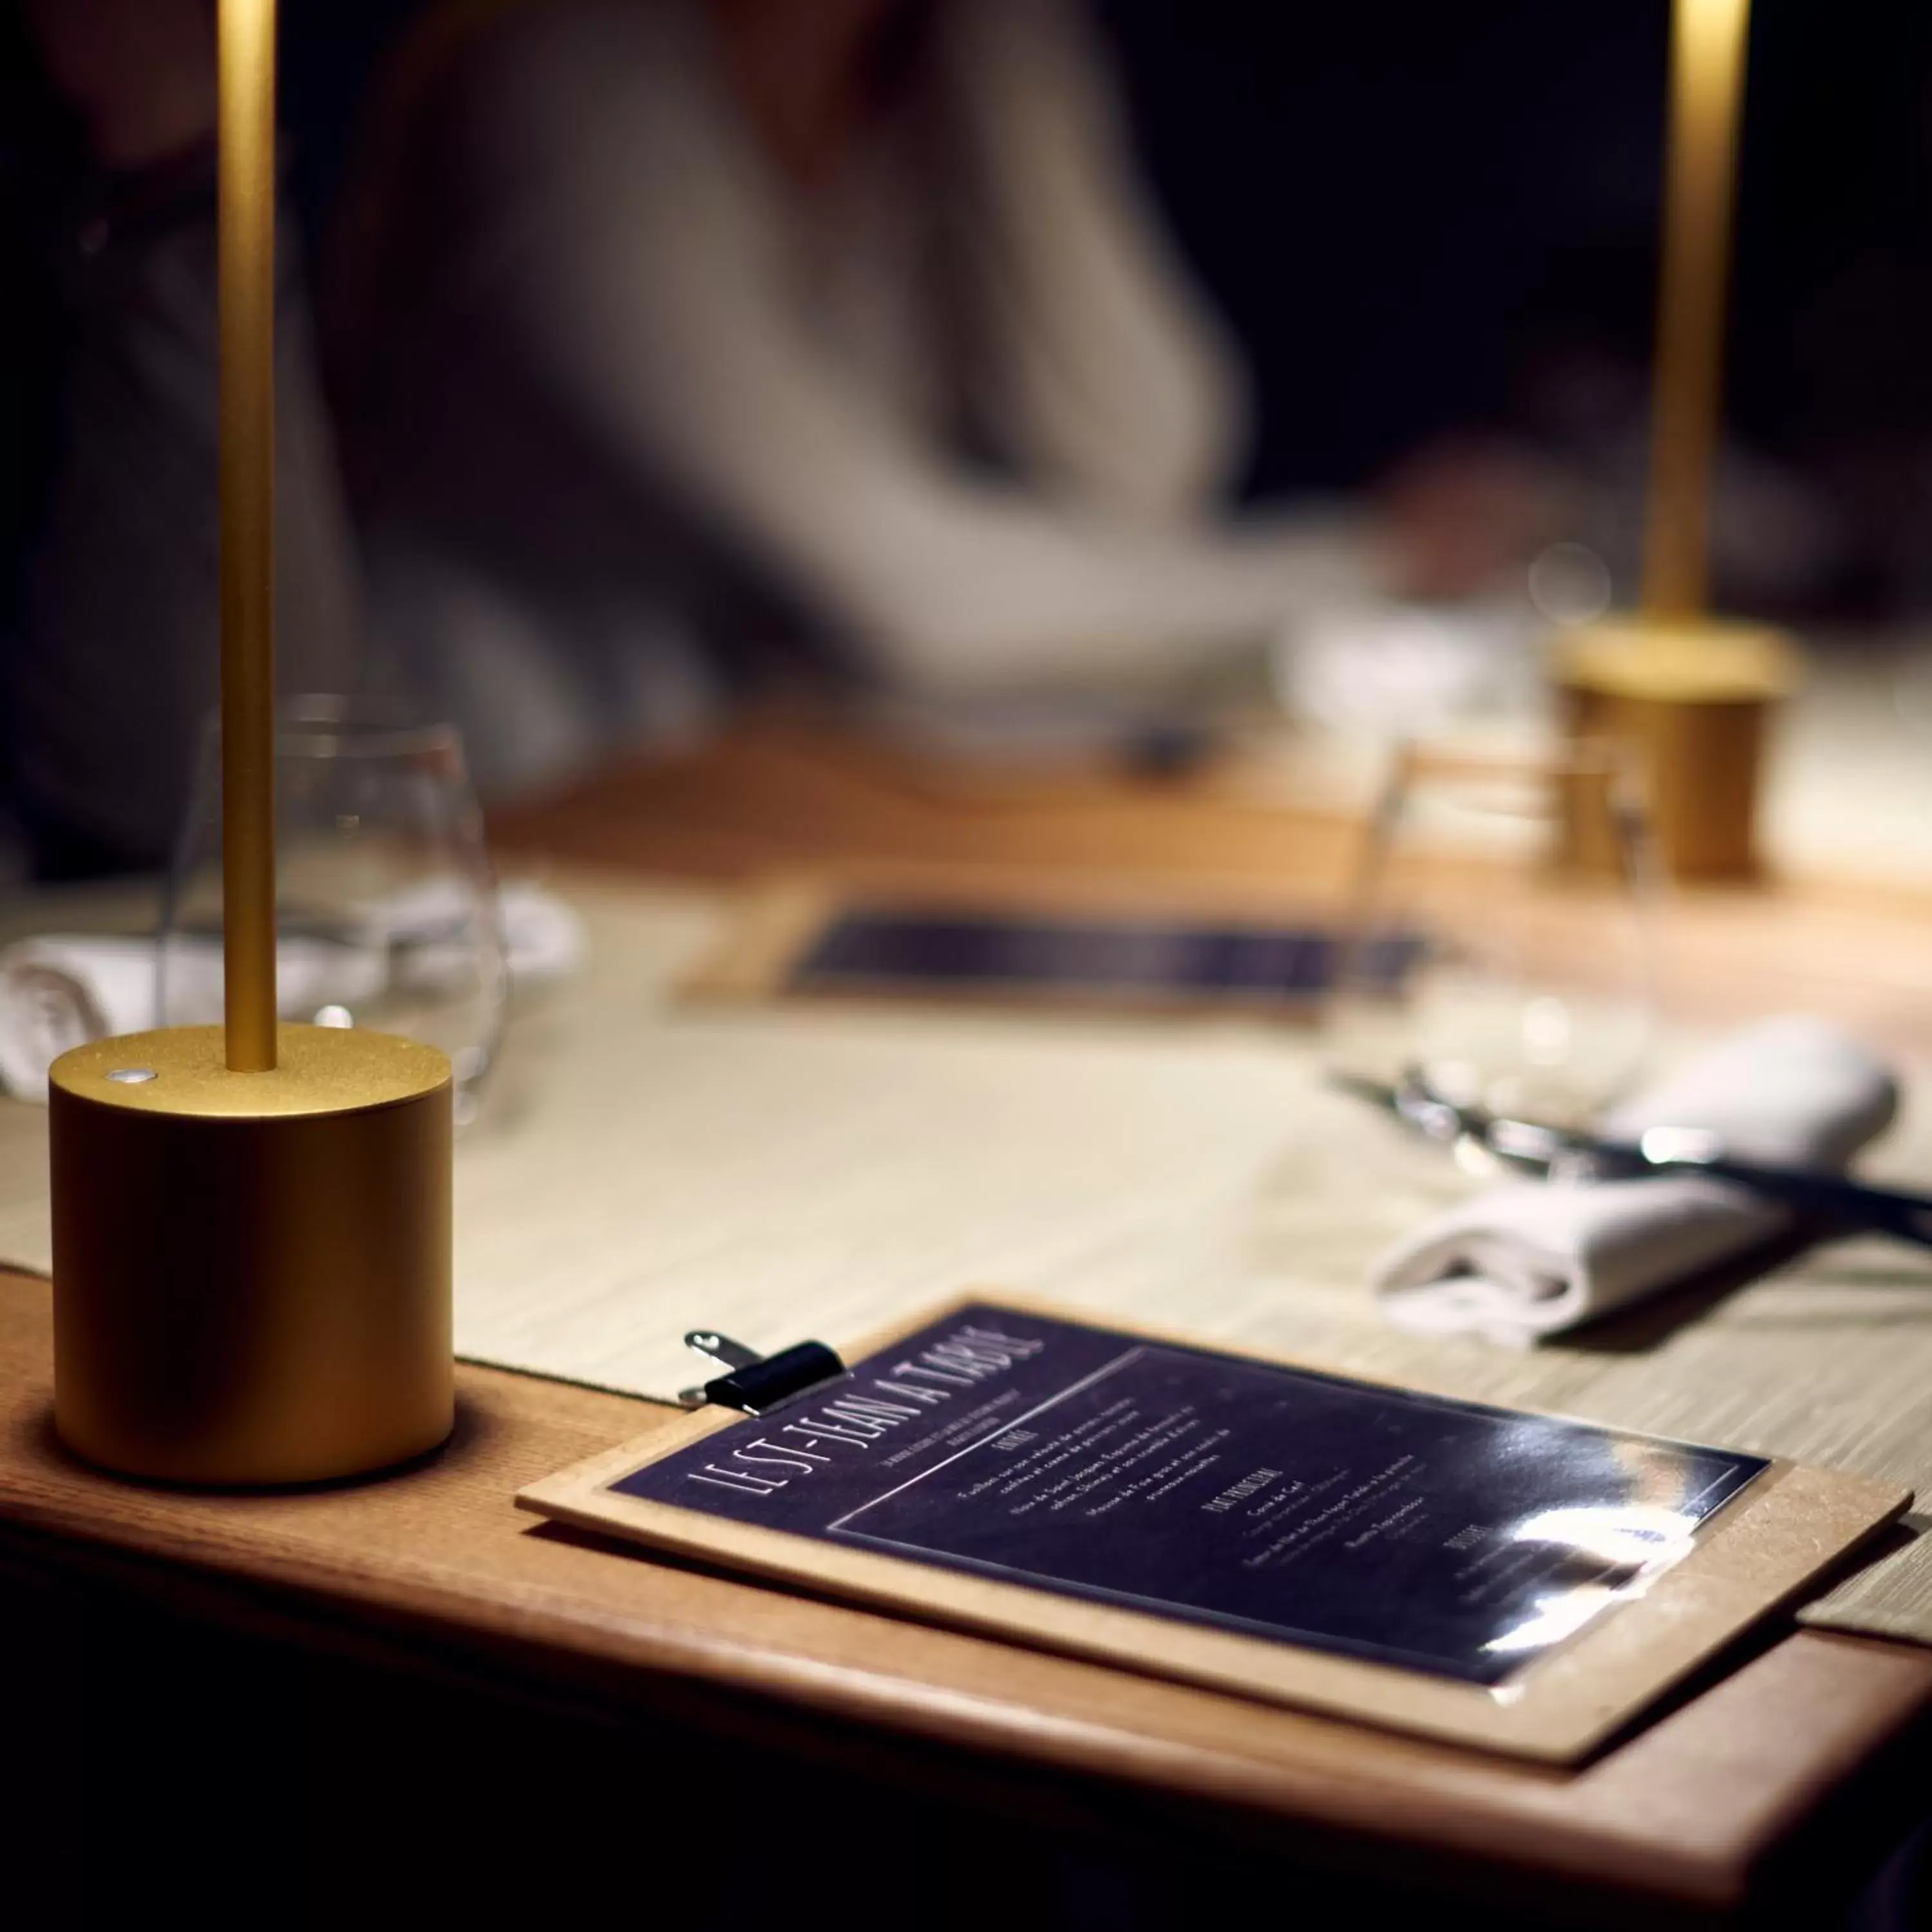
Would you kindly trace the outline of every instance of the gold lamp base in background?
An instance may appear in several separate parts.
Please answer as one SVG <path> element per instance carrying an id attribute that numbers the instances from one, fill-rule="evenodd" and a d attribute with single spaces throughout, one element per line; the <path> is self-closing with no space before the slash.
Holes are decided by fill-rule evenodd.
<path id="1" fill-rule="evenodd" d="M 1802 665 L 1796 643 L 1772 627 L 1704 619 L 1675 622 L 1632 617 L 1604 621 L 1573 632 L 1559 644 L 1553 668 L 1570 735 L 1577 739 L 1606 739 L 1628 748 L 1645 782 L 1659 853 L 1667 871 L 1679 880 L 1749 880 L 1760 874 L 1756 830 L 1766 747 L 1774 706 L 1796 686 Z"/>
<path id="2" fill-rule="evenodd" d="M 171 1028 L 93 1042 L 62 1055 L 50 1075 L 57 1430 L 70 1448 L 92 1462 L 151 1480 L 223 1486 L 269 1485 L 346 1478 L 434 1448 L 452 1427 L 451 1072 L 438 1051 L 377 1032 L 283 1025 L 277 1066 L 264 1072 L 229 1070 L 220 1027 Z"/>

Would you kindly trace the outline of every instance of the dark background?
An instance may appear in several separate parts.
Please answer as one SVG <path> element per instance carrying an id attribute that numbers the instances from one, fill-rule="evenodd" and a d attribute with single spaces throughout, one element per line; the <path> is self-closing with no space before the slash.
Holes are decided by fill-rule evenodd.
<path id="1" fill-rule="evenodd" d="M 1103 0 L 1154 182 L 1186 250 L 1250 355 L 1262 408 L 1248 485 L 1254 494 L 1361 488 L 1432 439 L 1499 430 L 1564 452 L 1599 451 L 1641 438 L 1654 283 L 1667 59 L 1669 0 L 1355 0 L 1347 7 L 1272 0 Z M 1848 526 L 1841 556 L 1814 598 L 1846 613 L 1932 606 L 1932 568 L 1918 560 L 1932 498 L 1932 17 L 1923 0 L 1758 0 L 1753 20 L 1731 324 L 1730 418 L 1733 436 L 1827 498 Z M 284 94 L 304 214 L 322 226 L 372 64 L 417 8 L 408 0 L 288 0 Z"/>
<path id="2" fill-rule="evenodd" d="M 1364 0 L 1348 8 L 1249 5 L 1236 0 L 1114 0 L 1106 13 L 1119 33 L 1151 160 L 1183 236 L 1254 354 L 1268 404 L 1259 473 L 1277 485 L 1354 484 L 1430 433 L 1471 421 L 1538 422 L 1557 365 L 1587 354 L 1640 366 L 1648 356 L 1660 206 L 1670 8 L 1660 0 Z M 1932 77 L 1932 10 L 1910 0 L 1760 0 L 1754 14 L 1741 177 L 1731 351 L 1732 418 L 1746 436 L 1780 449 L 1932 419 L 1926 324 L 1932 320 L 1928 82 Z"/>
<path id="3" fill-rule="evenodd" d="M 1348 7 L 1276 0 L 1099 0 L 1116 41 L 1150 173 L 1183 245 L 1250 356 L 1261 408 L 1248 486 L 1253 494 L 1360 488 L 1432 440 L 1493 432 L 1591 460 L 1640 461 L 1660 188 L 1669 0 L 1354 0 Z M 1932 8 L 1919 0 L 1757 0 L 1753 24 L 1730 336 L 1730 428 L 1738 443 L 1804 488 L 1844 526 L 1834 563 L 1804 590 L 1810 614 L 1891 616 L 1932 608 L 1924 532 L 1932 518 Z M 320 247 L 374 72 L 423 0 L 284 0 L 284 105 L 298 206 Z M 17 151 L 35 104 L 20 79 L 17 16 L 0 14 L 0 149 Z"/>

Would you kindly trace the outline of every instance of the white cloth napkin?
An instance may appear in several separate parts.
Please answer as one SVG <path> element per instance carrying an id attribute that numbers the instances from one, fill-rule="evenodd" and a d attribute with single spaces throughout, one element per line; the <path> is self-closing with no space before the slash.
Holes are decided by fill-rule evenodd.
<path id="1" fill-rule="evenodd" d="M 0 1084 L 17 1098 L 45 1100 L 47 1070 L 60 1053 L 88 1041 L 155 1025 L 158 941 L 150 938 L 102 935 L 49 935 L 26 939 L 0 950 Z M 428 886 L 386 901 L 347 944 L 286 935 L 278 946 L 278 1008 L 285 1015 L 307 1015 L 334 1004 L 352 1010 L 382 989 L 389 970 L 388 950 L 398 942 L 413 942 L 411 974 L 416 983 L 434 979 L 441 962 L 459 970 L 467 956 L 461 947 L 437 938 L 453 916 L 454 896 Z M 582 923 L 571 907 L 533 885 L 506 885 L 499 896 L 506 950 L 512 982 L 526 986 L 566 978 L 581 968 L 586 949 Z M 170 1019 L 178 1024 L 218 1021 L 223 1010 L 221 951 L 218 940 L 177 939 L 171 943 Z"/>
<path id="2" fill-rule="evenodd" d="M 1762 1242 L 1789 1223 L 1790 1210 L 1742 1189 L 1692 1175 L 1601 1182 L 1513 1181 L 1485 1191 L 1445 1213 L 1378 1260 L 1372 1274 L 1388 1318 L 1418 1333 L 1472 1333 L 1520 1348 L 1619 1308 Z M 1767 1021 L 1734 1035 L 1643 1094 L 1607 1113 L 1598 1125 L 1606 1138 L 1633 1141 L 1649 1128 L 1666 1126 L 1708 1130 L 1736 1157 L 1768 1165 L 1839 1170 L 1892 1122 L 1898 1095 L 1893 1075 L 1857 1042 L 1824 1022 L 1795 1017 Z"/>

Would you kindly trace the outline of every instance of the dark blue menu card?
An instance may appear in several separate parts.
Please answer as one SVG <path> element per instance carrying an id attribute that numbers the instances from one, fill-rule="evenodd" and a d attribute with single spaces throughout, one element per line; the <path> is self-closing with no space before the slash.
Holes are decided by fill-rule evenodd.
<path id="1" fill-rule="evenodd" d="M 1477 1685 L 1498 1685 L 1688 1552 L 1696 1528 L 1768 1466 L 1753 1457 L 1386 1388 L 989 1304 L 968 1304 L 856 1364 L 848 1379 L 713 1432 L 610 1484 L 620 1494 L 1154 1616 L 1402 1666 Z"/>
<path id="2" fill-rule="evenodd" d="M 1024 989 L 1039 992 L 1281 1000 L 1306 999 L 1328 989 L 1336 969 L 1340 946 L 1334 934 L 1321 929 L 1235 926 L 1189 926 L 1116 919 L 1022 918 L 984 914 L 857 909 L 830 923 L 791 969 L 792 986 L 806 991 L 923 986 L 935 990 Z M 1355 975 L 1394 992 L 1420 948 L 1418 939 L 1397 934 L 1372 941 L 1354 964 Z"/>

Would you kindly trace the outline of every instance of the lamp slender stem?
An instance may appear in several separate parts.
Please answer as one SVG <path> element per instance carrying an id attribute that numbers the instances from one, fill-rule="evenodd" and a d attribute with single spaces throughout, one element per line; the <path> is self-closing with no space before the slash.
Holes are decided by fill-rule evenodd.
<path id="1" fill-rule="evenodd" d="M 219 15 L 220 428 L 221 692 L 226 1059 L 232 1071 L 266 1071 L 276 1066 L 274 650 L 275 164 L 275 0 L 220 0 Z"/>
<path id="2" fill-rule="evenodd" d="M 1710 500 L 1721 403 L 1723 354 L 1737 150 L 1750 0 L 1675 0 L 1666 193 L 1657 340 L 1651 477 L 1645 543 L 1642 604 L 1646 616 L 1664 622 L 1701 617 L 1708 606 Z"/>

